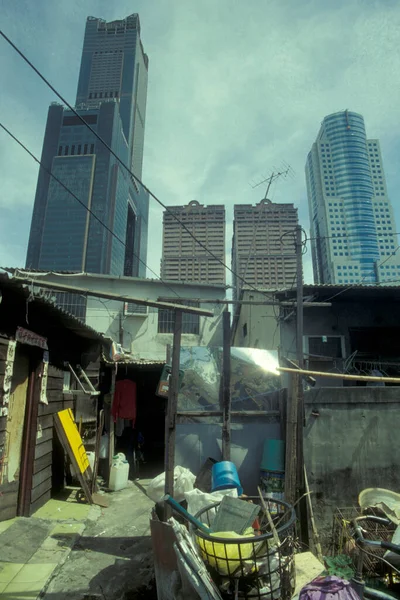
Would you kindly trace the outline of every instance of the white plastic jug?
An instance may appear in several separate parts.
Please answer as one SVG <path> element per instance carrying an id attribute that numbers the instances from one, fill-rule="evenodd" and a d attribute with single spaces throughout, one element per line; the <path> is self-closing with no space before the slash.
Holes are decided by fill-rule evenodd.
<path id="1" fill-rule="evenodd" d="M 118 491 L 127 487 L 129 472 L 129 463 L 126 461 L 119 461 L 113 461 L 110 472 L 109 488 L 114 491 Z"/>
<path id="2" fill-rule="evenodd" d="M 89 461 L 89 464 L 92 471 L 93 471 L 95 459 L 95 452 L 89 451 L 87 451 L 86 454 Z"/>

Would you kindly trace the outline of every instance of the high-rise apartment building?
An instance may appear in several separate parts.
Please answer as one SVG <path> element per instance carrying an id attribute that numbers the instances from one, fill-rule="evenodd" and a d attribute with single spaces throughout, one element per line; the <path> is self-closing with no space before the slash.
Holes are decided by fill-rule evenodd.
<path id="1" fill-rule="evenodd" d="M 356 113 L 345 110 L 325 117 L 306 162 L 306 177 L 311 228 L 312 255 L 315 283 L 358 283 L 363 284 L 385 282 L 390 284 L 392 279 L 400 278 L 400 260 L 396 253 L 397 241 L 393 234 L 396 230 L 393 209 L 388 197 L 380 145 L 378 139 L 367 139 L 363 117 Z"/>
<path id="2" fill-rule="evenodd" d="M 240 278 L 244 279 L 248 283 L 259 288 L 277 288 L 294 285 L 296 274 L 296 259 L 294 240 L 282 239 L 283 234 L 294 231 L 298 223 L 297 208 L 292 204 L 285 204 L 273 203 L 265 199 L 254 206 L 250 205 L 234 205 L 234 212 L 232 255 L 232 269 L 239 277 L 234 277 L 233 285 L 235 297 L 238 297 L 239 289 L 246 285 Z"/>
<path id="3" fill-rule="evenodd" d="M 144 265 L 147 251 L 148 196 L 108 150 L 72 111 L 55 103 L 49 108 L 41 161 L 65 186 L 61 185 L 42 168 L 39 173 L 26 262 L 27 269 L 82 271 L 104 274 L 146 276 Z M 93 128 L 125 164 L 140 178 L 142 169 L 145 115 L 146 109 L 148 59 L 141 44 L 139 15 L 133 14 L 125 19 L 109 22 L 91 17 L 87 19 L 75 110 Z M 81 204 L 70 194 L 69 190 L 80 200 Z M 87 209 L 97 216 L 98 221 Z"/>
<path id="4" fill-rule="evenodd" d="M 205 206 L 196 201 L 192 201 L 186 206 L 170 206 L 163 216 L 163 242 L 161 266 L 161 277 L 166 280 L 186 282 L 198 282 L 212 284 L 225 284 L 225 267 L 201 246 L 195 240 L 174 217 L 173 214 L 191 231 L 193 235 L 223 263 L 225 262 L 225 207 L 221 205 L 213 205 Z"/>

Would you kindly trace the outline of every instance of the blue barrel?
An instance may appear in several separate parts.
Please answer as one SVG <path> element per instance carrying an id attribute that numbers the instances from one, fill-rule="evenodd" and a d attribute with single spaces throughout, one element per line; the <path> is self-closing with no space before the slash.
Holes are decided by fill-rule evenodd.
<path id="1" fill-rule="evenodd" d="M 261 470 L 265 471 L 274 472 L 285 472 L 285 444 L 284 440 L 272 439 L 265 440 L 263 454 L 261 465 Z"/>
<path id="2" fill-rule="evenodd" d="M 241 485 L 236 467 L 231 461 L 222 461 L 213 465 L 212 470 L 212 491 L 223 490 L 233 488 L 237 488 L 238 496 L 243 495 L 243 489 Z"/>

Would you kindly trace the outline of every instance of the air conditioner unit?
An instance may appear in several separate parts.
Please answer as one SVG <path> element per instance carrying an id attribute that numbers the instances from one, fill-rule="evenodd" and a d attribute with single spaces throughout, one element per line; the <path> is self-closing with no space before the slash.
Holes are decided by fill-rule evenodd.
<path id="1" fill-rule="evenodd" d="M 135 303 L 126 302 L 124 305 L 124 315 L 127 316 L 137 316 L 146 317 L 148 313 L 148 306 L 144 305 L 140 305 Z"/>

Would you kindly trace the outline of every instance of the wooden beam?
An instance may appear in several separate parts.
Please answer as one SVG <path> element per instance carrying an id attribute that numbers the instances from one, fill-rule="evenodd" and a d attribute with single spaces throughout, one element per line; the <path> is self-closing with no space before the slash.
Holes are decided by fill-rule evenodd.
<path id="1" fill-rule="evenodd" d="M 172 355 L 171 374 L 169 382 L 168 400 L 165 427 L 165 493 L 173 497 L 174 489 L 175 446 L 176 434 L 176 420 L 178 399 L 179 387 L 179 376 L 180 356 L 182 325 L 182 310 L 176 310 L 175 315 L 174 331 Z M 165 510 L 164 519 L 166 522 L 172 513 L 169 505 L 165 502 Z"/>
<path id="2" fill-rule="evenodd" d="M 80 294 L 95 297 L 113 300 L 123 302 L 127 302 L 162 309 L 179 310 L 183 312 L 206 317 L 214 317 L 214 312 L 196 307 L 170 303 L 170 302 L 157 301 L 133 297 L 129 295 L 124 295 L 111 293 L 90 289 L 44 281 L 37 279 L 33 280 L 28 278 L 14 276 L 13 280 L 19 281 L 28 285 L 35 285 L 33 287 L 46 288 Z"/>
<path id="3" fill-rule="evenodd" d="M 297 493 L 297 440 L 298 418 L 298 389 L 300 384 L 300 377 L 297 371 L 293 370 L 291 374 L 289 385 L 287 414 L 286 433 L 285 479 L 285 499 L 289 504 L 293 505 L 296 499 Z"/>
<path id="4" fill-rule="evenodd" d="M 244 410 L 242 411 L 231 411 L 231 417 L 275 417 L 280 415 L 280 410 Z M 223 411 L 178 411 L 176 416 L 183 417 L 223 417 Z"/>
<path id="5" fill-rule="evenodd" d="M 230 313 L 226 309 L 223 313 L 223 354 L 222 391 L 222 408 L 223 412 L 222 421 L 222 459 L 225 461 L 230 461 L 231 455 L 231 391 L 230 387 L 231 379 L 231 363 L 230 326 Z"/>
<path id="6" fill-rule="evenodd" d="M 323 372 L 310 370 L 301 369 L 297 369 L 282 367 L 276 367 L 279 372 L 296 373 L 302 375 L 312 376 L 317 377 L 334 378 L 343 380 L 362 381 L 380 382 L 389 383 L 395 383 L 400 384 L 400 378 L 392 377 L 384 377 L 353 375 L 338 373 Z"/>

